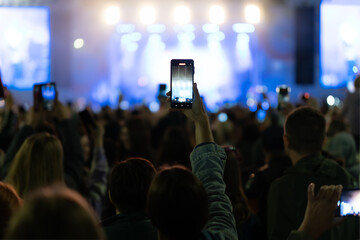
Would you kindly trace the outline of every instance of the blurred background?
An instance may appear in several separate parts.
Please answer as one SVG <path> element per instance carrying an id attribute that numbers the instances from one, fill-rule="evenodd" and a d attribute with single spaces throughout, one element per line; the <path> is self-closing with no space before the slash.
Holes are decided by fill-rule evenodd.
<path id="1" fill-rule="evenodd" d="M 360 0 L 217 0 L 167 1 L 163 0 L 141 1 L 128 0 L 118 1 L 78 0 L 0 0 L 0 65 L 3 83 L 10 89 L 17 103 L 30 107 L 33 101 L 32 88 L 34 83 L 55 82 L 62 101 L 74 103 L 79 110 L 90 104 L 95 111 L 106 105 L 116 107 L 122 94 L 121 108 L 125 110 L 144 103 L 153 111 L 160 109 L 157 97 L 160 84 L 170 84 L 170 60 L 180 58 L 195 59 L 195 79 L 210 111 L 216 112 L 223 106 L 243 105 L 255 112 L 260 105 L 264 110 L 277 106 L 276 86 L 285 84 L 291 88 L 290 101 L 294 103 L 313 96 L 320 104 L 341 105 L 348 91 L 354 92 L 354 79 L 360 68 Z"/>

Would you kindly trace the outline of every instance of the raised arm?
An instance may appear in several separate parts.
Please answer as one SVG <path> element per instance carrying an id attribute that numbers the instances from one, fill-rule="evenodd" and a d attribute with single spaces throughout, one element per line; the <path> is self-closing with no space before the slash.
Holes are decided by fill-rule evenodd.
<path id="1" fill-rule="evenodd" d="M 223 180 L 224 167 L 226 159 L 226 155 L 223 149 L 214 143 L 214 141 L 210 127 L 209 121 L 207 116 L 196 85 L 195 83 L 193 89 L 194 89 L 195 99 L 193 103 L 192 109 L 184 110 L 185 115 L 193 121 L 195 125 L 195 131 L 196 143 L 197 145 L 191 154 L 190 158 L 193 172 L 199 179 L 202 183 L 208 195 L 209 213 L 209 219 L 206 225 L 206 230 L 220 239 L 237 239 L 237 235 L 236 231 L 235 222 L 232 212 L 232 208 L 230 200 L 225 194 L 225 184 Z"/>

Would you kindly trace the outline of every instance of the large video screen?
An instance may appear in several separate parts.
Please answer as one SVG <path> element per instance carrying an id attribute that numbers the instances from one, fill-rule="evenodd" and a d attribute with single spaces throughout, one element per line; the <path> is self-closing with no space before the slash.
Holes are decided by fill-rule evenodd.
<path id="1" fill-rule="evenodd" d="M 50 67 L 50 43 L 49 20 L 49 12 L 47 7 L 0 7 L 0 67 L 3 81 L 6 86 L 11 89 L 31 89 L 34 83 L 45 82 L 50 81 L 49 77 Z"/>
<path id="2" fill-rule="evenodd" d="M 320 34 L 321 42 L 321 85 L 326 88 L 337 88 L 344 87 L 354 80 L 354 76 L 359 73 L 360 63 L 360 1 L 332 1 L 323 1 L 321 5 Z"/>

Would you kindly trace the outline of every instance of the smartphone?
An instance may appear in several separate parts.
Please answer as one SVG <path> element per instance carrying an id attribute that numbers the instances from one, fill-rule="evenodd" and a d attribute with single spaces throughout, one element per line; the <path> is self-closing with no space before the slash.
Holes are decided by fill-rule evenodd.
<path id="1" fill-rule="evenodd" d="M 349 216 L 347 215 L 356 216 L 360 216 L 360 189 L 346 189 L 342 191 L 340 199 L 338 203 L 337 214 L 335 215 L 340 216 Z"/>
<path id="2" fill-rule="evenodd" d="M 93 116 L 90 112 L 90 111 L 86 109 L 80 112 L 79 113 L 80 118 L 88 134 L 91 134 L 91 129 L 93 129 L 97 128 L 97 125 L 95 120 Z"/>
<path id="3" fill-rule="evenodd" d="M 171 88 L 171 108 L 192 108 L 192 104 L 194 97 L 193 91 L 194 73 L 194 61 L 191 59 L 171 59 L 171 74 L 170 78 L 171 78 L 170 84 Z"/>
<path id="4" fill-rule="evenodd" d="M 42 106 L 44 110 L 48 111 L 52 111 L 54 107 L 56 96 L 56 88 L 55 83 L 51 83 L 39 84 L 35 84 L 33 88 L 34 106 L 35 111 L 39 111 L 40 110 L 40 106 Z"/>
<path id="5" fill-rule="evenodd" d="M 166 94 L 166 86 L 167 88 L 166 84 L 159 84 L 158 96 L 161 97 L 167 97 Z"/>
<path id="6" fill-rule="evenodd" d="M 278 97 L 278 108 L 279 110 L 283 110 L 290 101 L 290 96 L 291 88 L 286 85 L 281 85 L 277 87 L 276 90 Z"/>

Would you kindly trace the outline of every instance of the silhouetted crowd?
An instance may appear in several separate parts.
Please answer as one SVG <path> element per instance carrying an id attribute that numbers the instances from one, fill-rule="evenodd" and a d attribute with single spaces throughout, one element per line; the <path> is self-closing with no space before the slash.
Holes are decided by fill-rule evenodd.
<path id="1" fill-rule="evenodd" d="M 238 105 L 221 109 L 218 113 L 208 113 L 194 84 L 195 99 L 192 109 L 180 110 L 169 109 L 167 99 L 159 95 L 160 109 L 154 114 L 146 106 L 139 106 L 130 110 L 114 109 L 105 106 L 96 114 L 89 106 L 86 110 L 96 124 L 88 124 L 70 104 L 65 105 L 56 99 L 53 111 L 28 109 L 15 104 L 9 92 L 0 117 L 0 238 L 19 239 L 159 239 L 163 240 L 198 239 L 359 239 L 359 216 L 334 217 L 342 189 L 359 188 L 359 81 L 359 77 L 355 80 L 356 92 L 348 95 L 342 108 L 316 108 L 311 100 L 294 107 L 290 104 L 281 110 L 272 108 L 268 110 L 264 121 L 259 122 L 256 113 Z M 227 120 L 218 120 L 219 113 L 226 113 Z"/>

